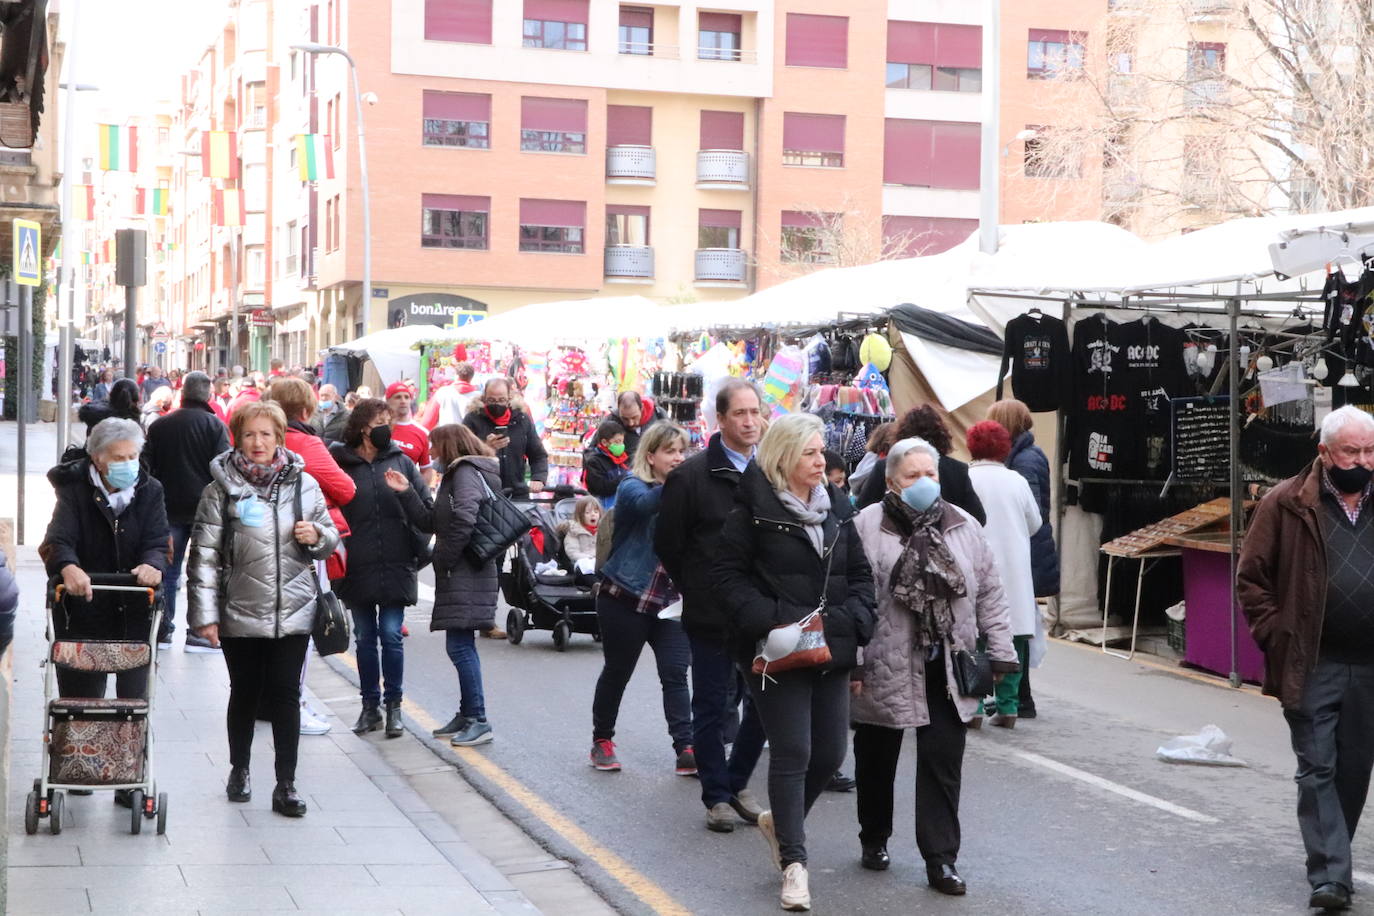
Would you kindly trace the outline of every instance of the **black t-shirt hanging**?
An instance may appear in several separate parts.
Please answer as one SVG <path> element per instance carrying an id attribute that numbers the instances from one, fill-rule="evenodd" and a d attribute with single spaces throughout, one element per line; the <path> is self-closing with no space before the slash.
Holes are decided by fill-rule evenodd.
<path id="1" fill-rule="evenodd" d="M 1034 412 L 1056 411 L 1070 398 L 1073 378 L 1069 340 L 1064 322 L 1056 317 L 1028 313 L 1012 319 L 1006 327 L 1003 355 L 997 384 L 997 399 L 1003 398 L 1003 381 L 1007 374 L 1009 362 L 1011 367 L 1011 385 L 1013 396 L 1022 401 Z"/>
<path id="2" fill-rule="evenodd" d="M 1170 399 L 1190 395 L 1193 389 L 1184 360 L 1185 333 L 1150 316 L 1118 326 L 1121 346 L 1121 381 L 1128 397 L 1127 412 L 1131 417 L 1135 440 L 1118 462 L 1117 471 L 1124 476 L 1150 479 L 1166 477 L 1169 469 Z"/>
<path id="3" fill-rule="evenodd" d="M 1073 391 L 1068 420 L 1068 431 L 1070 476 L 1076 480 L 1086 477 L 1107 478 L 1121 476 L 1120 464 L 1129 445 L 1128 390 L 1123 383 L 1124 359 L 1118 325 L 1100 313 L 1080 320 L 1075 324 L 1072 353 Z"/>

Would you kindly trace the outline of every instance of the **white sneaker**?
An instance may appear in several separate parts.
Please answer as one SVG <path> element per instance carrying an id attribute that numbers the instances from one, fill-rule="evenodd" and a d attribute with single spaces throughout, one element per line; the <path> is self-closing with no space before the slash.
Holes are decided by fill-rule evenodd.
<path id="1" fill-rule="evenodd" d="M 302 700 L 300 706 L 300 735 L 325 735 L 332 729 L 330 723 L 314 712 L 306 701 Z"/>
<path id="2" fill-rule="evenodd" d="M 780 899 L 781 909 L 788 911 L 808 911 L 811 907 L 811 898 L 809 892 L 809 882 L 807 870 L 801 863 L 794 862 L 783 871 L 783 881 Z"/>

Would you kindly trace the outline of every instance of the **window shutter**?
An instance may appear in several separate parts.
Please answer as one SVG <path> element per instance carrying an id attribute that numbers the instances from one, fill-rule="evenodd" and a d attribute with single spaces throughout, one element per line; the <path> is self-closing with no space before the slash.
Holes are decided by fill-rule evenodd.
<path id="1" fill-rule="evenodd" d="M 587 24 L 588 0 L 524 0 L 524 18 L 532 20 L 557 21 Z"/>
<path id="2" fill-rule="evenodd" d="M 848 17 L 839 16 L 816 15 L 788 13 L 786 23 L 785 65 L 835 68 L 846 68 L 847 61 Z"/>
<path id="3" fill-rule="evenodd" d="M 699 29 L 703 31 L 710 31 L 740 33 L 742 18 L 739 14 L 734 14 L 710 12 L 699 12 Z"/>
<path id="4" fill-rule="evenodd" d="M 491 96 L 484 94 L 425 91 L 423 95 L 423 118 L 431 119 L 490 122 Z"/>
<path id="5" fill-rule="evenodd" d="M 699 212 L 699 226 L 703 228 L 715 228 L 740 229 L 742 221 L 742 212 L 738 210 L 731 210 L 709 209 L 701 208 Z"/>
<path id="6" fill-rule="evenodd" d="M 730 112 L 703 110 L 700 116 L 700 149 L 744 150 L 744 114 L 740 112 Z"/>
<path id="7" fill-rule="evenodd" d="M 587 100 L 534 97 L 521 97 L 521 127 L 525 130 L 576 132 L 585 132 L 587 120 Z"/>
<path id="8" fill-rule="evenodd" d="M 844 153 L 844 138 L 845 116 L 784 112 L 783 147 L 788 150 Z"/>
<path id="9" fill-rule="evenodd" d="M 822 225 L 821 215 L 816 213 L 784 210 L 781 214 L 781 224 L 783 228 L 816 228 Z"/>
<path id="10" fill-rule="evenodd" d="M 607 105 L 607 142 L 608 146 L 629 145 L 652 146 L 652 117 L 653 111 L 652 107 Z"/>
<path id="11" fill-rule="evenodd" d="M 475 212 L 490 212 L 490 198 L 485 196 L 441 194 L 422 194 L 422 208 L 429 209 Z"/>
<path id="12" fill-rule="evenodd" d="M 492 44 L 492 0 L 425 0 L 425 39 L 485 44 Z"/>
<path id="13" fill-rule="evenodd" d="M 540 199 L 520 199 L 520 225 L 584 228 L 585 224 L 585 202 L 575 201 Z"/>
<path id="14" fill-rule="evenodd" d="M 883 179 L 885 183 L 912 186 L 930 186 L 931 179 L 932 122 L 919 120 L 887 119 L 885 123 Z"/>
<path id="15" fill-rule="evenodd" d="M 931 23 L 893 20 L 888 22 L 887 53 L 887 61 L 892 63 L 921 64 L 932 65 L 936 57 L 936 25 Z"/>

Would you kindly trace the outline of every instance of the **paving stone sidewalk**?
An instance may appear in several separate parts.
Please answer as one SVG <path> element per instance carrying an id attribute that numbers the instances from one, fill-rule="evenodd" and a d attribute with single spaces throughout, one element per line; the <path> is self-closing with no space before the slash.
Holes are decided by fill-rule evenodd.
<path id="1" fill-rule="evenodd" d="M 354 689 L 316 655 L 311 661 L 306 693 L 333 726 L 328 736 L 301 736 L 298 787 L 310 807 L 306 817 L 293 821 L 270 811 L 272 752 L 269 725 L 259 723 L 254 749 L 252 803 L 231 805 L 224 797 L 224 780 L 229 768 L 224 722 L 229 683 L 221 656 L 183 653 L 179 631 L 174 649 L 162 651 L 154 717 L 156 779 L 169 796 L 167 833 L 158 837 L 150 820 L 139 837 L 129 834 L 129 811 L 114 805 L 110 792 L 67 798 L 62 834 L 51 836 L 46 820 L 35 837 L 24 834 L 24 800 L 41 762 L 42 688 L 43 572 L 33 547 L 20 547 L 18 569 L 22 598 L 15 638 L 8 835 L 8 914 L 297 912 L 391 914 L 533 914 L 541 911 L 453 826 L 455 814 L 489 828 L 493 810 L 455 772 L 453 794 L 460 811 L 436 812 L 388 757 L 403 759 L 431 777 L 452 769 L 410 735 L 381 744 L 380 733 L 358 738 L 329 708 L 356 708 Z M 571 871 L 562 871 L 563 888 L 550 888 L 550 900 L 567 893 L 586 905 L 592 896 Z"/>

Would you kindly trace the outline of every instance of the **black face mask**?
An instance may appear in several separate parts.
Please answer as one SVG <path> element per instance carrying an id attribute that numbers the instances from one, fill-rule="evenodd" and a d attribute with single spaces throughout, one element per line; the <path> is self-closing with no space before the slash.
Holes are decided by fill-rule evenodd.
<path id="1" fill-rule="evenodd" d="M 1374 471 L 1357 464 L 1350 468 L 1342 468 L 1332 465 L 1327 471 L 1329 477 L 1338 490 L 1347 494 L 1356 494 L 1362 492 L 1374 475 Z"/>
<path id="2" fill-rule="evenodd" d="M 369 439 L 373 446 L 379 451 L 385 450 L 391 444 L 392 440 L 391 430 L 389 426 L 382 426 L 373 427 L 369 432 Z"/>

